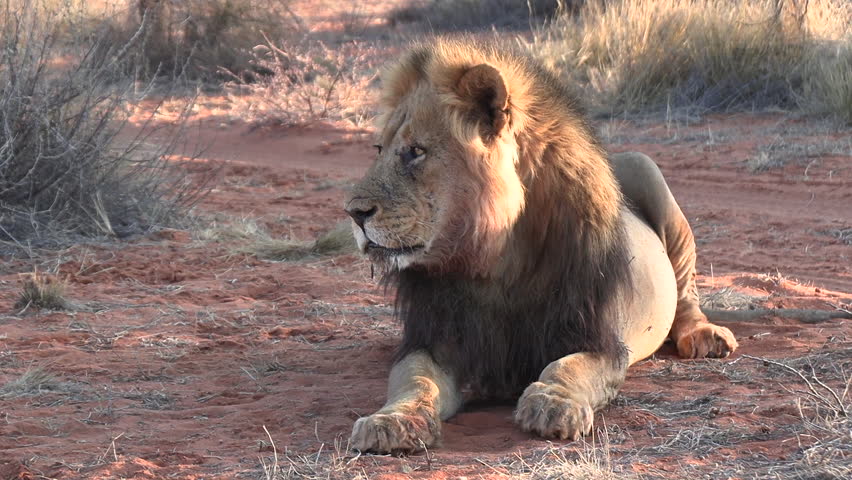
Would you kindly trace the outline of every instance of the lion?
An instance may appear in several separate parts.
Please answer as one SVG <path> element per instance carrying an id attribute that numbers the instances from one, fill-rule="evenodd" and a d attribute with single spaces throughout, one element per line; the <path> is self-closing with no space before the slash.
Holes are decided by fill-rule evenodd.
<path id="1" fill-rule="evenodd" d="M 696 248 L 691 229 L 654 161 L 641 153 L 606 154 L 573 95 L 554 76 L 526 56 L 468 40 L 440 39 L 416 46 L 384 74 L 376 160 L 344 201 L 359 249 L 385 271 L 385 280 L 396 289 L 396 314 L 404 325 L 401 344 L 390 373 L 387 403 L 376 413 L 355 421 L 350 446 L 362 452 L 413 452 L 439 443 L 442 421 L 452 417 L 470 398 L 518 399 L 514 417 L 521 429 L 543 437 L 575 440 L 591 431 L 595 412 L 615 397 L 630 365 L 653 354 L 668 337 L 682 358 L 725 357 L 738 348 L 730 329 L 710 323 L 700 308 L 695 280 Z"/>

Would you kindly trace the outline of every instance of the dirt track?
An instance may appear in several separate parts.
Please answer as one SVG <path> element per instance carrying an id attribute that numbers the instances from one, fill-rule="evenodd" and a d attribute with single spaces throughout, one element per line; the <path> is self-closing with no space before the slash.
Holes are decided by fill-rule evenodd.
<path id="1" fill-rule="evenodd" d="M 307 476 L 342 478 L 503 478 L 521 474 L 550 454 L 549 443 L 519 432 L 511 421 L 512 405 L 474 405 L 444 425 L 444 445 L 428 454 L 404 458 L 382 457 L 336 458 L 335 444 L 342 450 L 354 419 L 382 405 L 388 366 L 399 331 L 391 316 L 391 301 L 370 277 L 369 265 L 354 254 L 289 263 L 264 262 L 233 249 L 250 241 L 239 233 L 252 219 L 274 235 L 310 238 L 340 220 L 343 190 L 366 169 L 372 155 L 370 134 L 330 128 L 253 130 L 236 123 L 223 130 L 217 120 L 206 120 L 212 145 L 205 156 L 228 163 L 220 183 L 199 208 L 236 228 L 207 232 L 165 231 L 129 243 L 74 247 L 38 267 L 69 279 L 69 298 L 95 311 L 13 313 L 21 273 L 31 271 L 33 264 L 15 260 L 0 267 L 0 387 L 36 371 L 48 374 L 31 389 L 7 390 L 0 397 L 0 478 L 263 478 L 260 459 L 269 462 L 273 453 L 264 425 L 275 442 L 281 469 Z M 699 283 L 706 294 L 731 286 L 742 302 L 771 307 L 828 308 L 852 304 L 852 148 L 839 133 L 804 132 L 802 123 L 776 114 L 710 118 L 675 132 L 660 123 L 620 125 L 608 138 L 613 151 L 642 150 L 657 160 L 695 230 L 699 245 Z M 831 385 L 838 386 L 840 366 L 852 370 L 852 329 L 848 320 L 811 325 L 769 317 L 763 321 L 729 325 L 740 341 L 740 350 L 728 360 L 681 361 L 667 344 L 656 356 L 632 368 L 620 397 L 597 416 L 616 469 L 656 478 L 744 478 L 798 461 L 808 443 L 796 405 L 798 379 L 781 368 L 741 356 L 777 358 L 803 369 L 809 364 Z M 818 154 L 793 154 L 786 166 L 752 175 L 745 162 L 781 136 L 787 144 L 819 145 Z M 572 453 L 574 445 L 556 442 L 552 447 Z"/>

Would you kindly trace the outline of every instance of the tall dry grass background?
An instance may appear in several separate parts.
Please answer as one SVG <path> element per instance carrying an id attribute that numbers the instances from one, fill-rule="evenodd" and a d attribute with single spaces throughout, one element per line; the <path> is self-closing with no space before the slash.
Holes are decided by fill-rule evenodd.
<path id="1" fill-rule="evenodd" d="M 852 120 L 852 3 L 844 0 L 629 0 L 588 0 L 575 15 L 562 15 L 548 25 L 535 30 L 533 40 L 520 42 L 531 52 L 570 83 L 582 90 L 595 112 L 602 114 L 636 113 L 685 106 L 702 111 L 722 111 L 779 107 L 835 116 L 844 123 Z"/>
<path id="2" fill-rule="evenodd" d="M 586 0 L 413 0 L 391 11 L 388 20 L 392 25 L 422 23 L 429 30 L 436 32 L 447 32 L 472 29 L 490 28 L 494 27 L 512 30 L 527 27 L 531 24 L 554 18 L 560 14 L 576 12 Z"/>

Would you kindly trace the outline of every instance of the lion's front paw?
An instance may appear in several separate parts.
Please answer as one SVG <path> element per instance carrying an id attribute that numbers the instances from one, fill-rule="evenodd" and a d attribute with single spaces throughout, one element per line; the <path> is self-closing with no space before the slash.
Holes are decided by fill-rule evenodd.
<path id="1" fill-rule="evenodd" d="M 677 345 L 679 355 L 683 358 L 702 358 L 706 357 L 715 358 L 722 358 L 726 357 L 731 353 L 736 350 L 738 344 L 733 334 L 728 328 L 708 323 L 698 326 L 678 340 Z"/>
<path id="2" fill-rule="evenodd" d="M 570 398 L 568 392 L 565 388 L 540 382 L 534 382 L 526 389 L 520 399 L 515 414 L 515 419 L 524 431 L 532 432 L 544 437 L 576 440 L 590 432 L 593 424 L 594 412 L 588 403 L 584 403 Z"/>
<path id="3" fill-rule="evenodd" d="M 385 414 L 377 413 L 370 416 L 359 418 L 354 425 L 350 441 L 350 448 L 363 452 L 384 453 L 409 453 L 434 445 L 440 436 L 440 421 L 420 415 L 408 415 L 400 413 L 393 413 Z"/>

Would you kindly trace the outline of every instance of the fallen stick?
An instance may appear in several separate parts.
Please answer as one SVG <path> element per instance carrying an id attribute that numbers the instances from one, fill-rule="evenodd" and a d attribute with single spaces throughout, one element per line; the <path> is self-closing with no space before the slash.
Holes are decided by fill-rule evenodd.
<path id="1" fill-rule="evenodd" d="M 793 319 L 797 320 L 803 323 L 819 323 L 835 319 L 852 319 L 852 313 L 844 309 L 826 310 L 804 309 L 790 309 L 778 308 L 776 309 L 732 310 L 702 310 L 707 316 L 710 321 L 727 322 L 751 322 L 759 320 L 765 317 L 777 317 Z"/>

